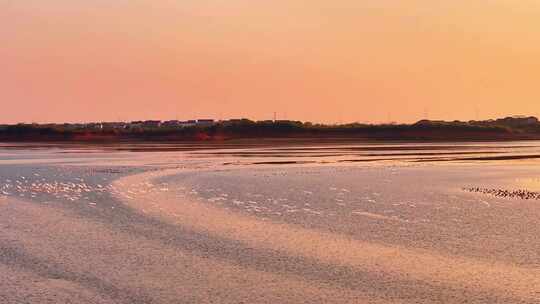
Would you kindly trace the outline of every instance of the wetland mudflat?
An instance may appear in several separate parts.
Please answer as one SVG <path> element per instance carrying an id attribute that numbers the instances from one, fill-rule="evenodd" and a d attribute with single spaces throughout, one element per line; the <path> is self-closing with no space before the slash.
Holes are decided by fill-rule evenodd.
<path id="1" fill-rule="evenodd" d="M 123 145 L 104 147 L 71 146 L 7 145 L 0 147 L 0 268 L 1 278 L 0 303 L 417 303 L 539 303 L 540 296 L 540 201 L 521 195 L 493 195 L 499 193 L 537 193 L 540 188 L 539 164 L 540 142 L 506 143 L 405 144 L 312 144 L 271 146 L 243 145 Z"/>

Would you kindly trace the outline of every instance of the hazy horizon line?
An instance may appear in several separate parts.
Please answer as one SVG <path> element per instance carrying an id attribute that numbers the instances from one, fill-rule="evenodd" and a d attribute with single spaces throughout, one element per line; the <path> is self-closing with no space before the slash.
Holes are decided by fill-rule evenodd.
<path id="1" fill-rule="evenodd" d="M 530 117 L 539 118 L 535 115 L 505 115 L 493 118 L 459 119 L 445 119 L 423 118 L 411 122 L 399 121 L 391 121 L 393 120 L 375 122 L 359 121 L 337 122 L 329 122 L 313 121 L 297 119 L 256 119 L 247 117 L 218 119 L 209 117 L 203 117 L 188 119 L 157 119 L 153 118 L 147 119 L 121 120 L 110 120 L 78 121 L 56 121 L 40 122 L 36 121 L 28 122 L 22 121 L 13 123 L 5 122 L 0 122 L 0 125 L 39 124 L 37 125 L 58 124 L 81 124 L 104 123 L 127 123 L 151 121 L 159 121 L 161 122 L 176 121 L 182 122 L 204 120 L 214 120 L 215 123 L 236 120 L 248 120 L 256 122 L 273 121 L 286 121 L 308 123 L 323 125 L 336 125 L 359 124 L 375 125 L 394 124 L 413 124 L 420 121 L 426 120 L 433 121 L 456 122 L 487 121 L 508 118 L 532 118 Z"/>

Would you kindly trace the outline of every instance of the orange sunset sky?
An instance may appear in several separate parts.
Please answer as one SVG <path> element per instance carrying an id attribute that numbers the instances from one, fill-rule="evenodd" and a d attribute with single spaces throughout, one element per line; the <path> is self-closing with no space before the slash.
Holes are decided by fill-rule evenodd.
<path id="1" fill-rule="evenodd" d="M 412 122 L 427 116 L 432 119 L 471 119 L 523 114 L 540 115 L 540 2 L 535 0 L 337 0 L 161 0 L 0 0 L 0 123 L 154 119 L 225 118 L 249 117 L 255 119 L 271 119 L 275 110 L 280 118 L 324 122 Z"/>

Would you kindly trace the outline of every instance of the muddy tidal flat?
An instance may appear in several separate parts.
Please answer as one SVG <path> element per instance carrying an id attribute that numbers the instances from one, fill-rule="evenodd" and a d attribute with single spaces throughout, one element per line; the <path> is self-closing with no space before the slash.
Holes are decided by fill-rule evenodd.
<path id="1" fill-rule="evenodd" d="M 73 144 L 0 144 L 0 303 L 366 303 L 540 303 L 540 141 L 517 142 L 417 143 L 269 143 L 77 145 Z"/>

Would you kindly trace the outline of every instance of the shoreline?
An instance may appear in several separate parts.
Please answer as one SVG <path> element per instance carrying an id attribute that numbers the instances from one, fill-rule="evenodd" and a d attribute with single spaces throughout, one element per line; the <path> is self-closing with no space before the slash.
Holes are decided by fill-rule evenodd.
<path id="1" fill-rule="evenodd" d="M 162 138 L 120 138 L 122 137 L 108 138 L 80 139 L 61 139 L 37 137 L 35 138 L 0 138 L 0 144 L 31 144 L 54 145 L 101 145 L 130 144 L 162 144 L 203 145 L 229 145 L 254 144 L 259 145 L 270 144 L 302 144 L 309 145 L 319 143 L 327 144 L 348 143 L 360 144 L 409 143 L 472 143 L 477 142 L 482 143 L 521 142 L 540 141 L 540 135 L 516 135 L 499 137 L 494 136 L 478 137 L 379 137 L 346 136 L 342 137 L 309 137 L 261 137 L 229 138 L 225 139 L 221 138 L 196 139 Z"/>

